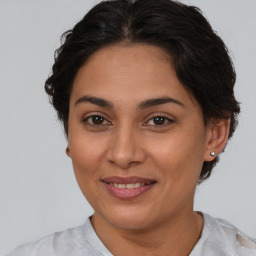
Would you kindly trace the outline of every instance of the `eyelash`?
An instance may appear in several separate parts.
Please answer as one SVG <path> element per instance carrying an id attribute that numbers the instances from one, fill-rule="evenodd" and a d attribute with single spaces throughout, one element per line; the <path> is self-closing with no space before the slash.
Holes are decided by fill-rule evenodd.
<path id="1" fill-rule="evenodd" d="M 166 117 L 167 116 L 161 115 L 155 115 L 146 122 L 148 123 L 152 120 L 154 122 L 153 120 L 156 118 L 163 118 L 164 120 L 164 124 L 160 125 L 153 124 L 149 126 L 152 126 L 156 128 L 163 128 L 169 125 L 175 121 L 171 119 Z"/>
<path id="2" fill-rule="evenodd" d="M 82 120 L 84 123 L 87 123 L 85 124 L 94 128 L 99 128 L 103 126 L 109 125 L 110 124 L 107 120 L 107 119 L 102 116 L 97 114 L 98 115 L 92 115 L 87 117 Z M 98 124 L 93 124 L 88 122 L 89 119 L 96 118 L 94 117 L 98 117 L 104 120 L 103 121 L 103 122 L 107 121 L 109 123 L 107 124 L 100 124 L 96 125 Z"/>
<path id="3" fill-rule="evenodd" d="M 93 128 L 103 128 L 103 127 L 111 125 L 111 124 L 107 119 L 100 115 L 92 115 L 87 117 L 82 120 L 87 125 Z M 171 119 L 166 117 L 167 116 L 162 115 L 158 114 L 160 115 L 155 115 L 149 119 L 146 123 L 143 123 L 143 126 L 147 126 L 147 122 L 148 123 L 156 118 L 163 118 L 164 120 L 164 124 L 158 125 L 154 124 L 148 125 L 155 128 L 163 128 L 171 124 L 172 123 L 174 123 L 174 120 Z M 100 117 L 99 118 L 103 119 L 103 122 L 107 121 L 107 124 L 97 124 L 89 123 L 88 119 L 89 120 L 96 117 Z"/>

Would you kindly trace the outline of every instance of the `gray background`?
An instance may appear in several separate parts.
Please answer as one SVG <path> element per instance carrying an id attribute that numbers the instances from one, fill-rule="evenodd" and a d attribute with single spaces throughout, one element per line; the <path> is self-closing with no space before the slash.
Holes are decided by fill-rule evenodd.
<path id="1" fill-rule="evenodd" d="M 90 207 L 79 190 L 74 177 L 70 160 L 65 155 L 66 142 L 61 127 L 56 118 L 56 114 L 49 104 L 43 86 L 53 63 L 53 52 L 60 45 L 59 40 L 61 33 L 73 27 L 92 6 L 99 1 L 87 0 L 0 0 L 0 137 L 0 252 L 7 252 L 19 244 L 37 239 L 52 232 L 81 224 L 92 211 Z M 211 179 L 197 189 L 195 209 L 207 212 L 216 217 L 225 218 L 237 226 L 248 235 L 256 237 L 256 148 L 256 116 L 255 112 L 256 108 L 255 98 L 256 92 L 255 80 L 256 40 L 256 0 L 242 0 L 186 0 L 182 1 L 200 7 L 211 23 L 213 27 L 224 40 L 230 50 L 237 72 L 236 93 L 238 100 L 242 102 L 242 112 L 240 118 L 240 123 L 233 139 L 227 148 Z"/>

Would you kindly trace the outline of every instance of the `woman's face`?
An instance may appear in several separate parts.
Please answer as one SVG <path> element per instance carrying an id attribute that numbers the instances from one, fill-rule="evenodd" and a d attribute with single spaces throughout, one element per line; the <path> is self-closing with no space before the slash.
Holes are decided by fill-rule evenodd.
<path id="1" fill-rule="evenodd" d="M 204 159 L 207 160 L 210 153 L 207 147 L 211 131 L 204 125 L 201 109 L 195 99 L 186 91 L 178 80 L 170 58 L 163 50 L 155 46 L 143 45 L 133 45 L 131 46 L 115 46 L 107 47 L 97 51 L 80 69 L 75 78 L 71 95 L 70 104 L 68 141 L 69 147 L 68 154 L 72 160 L 75 174 L 82 192 L 94 209 L 96 214 L 112 225 L 118 227 L 132 229 L 151 227 L 178 215 L 185 214 L 192 211 L 194 194 Z"/>

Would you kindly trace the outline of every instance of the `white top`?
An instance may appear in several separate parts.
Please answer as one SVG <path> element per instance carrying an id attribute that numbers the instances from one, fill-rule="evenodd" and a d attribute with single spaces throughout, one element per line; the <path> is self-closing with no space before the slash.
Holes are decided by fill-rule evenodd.
<path id="1" fill-rule="evenodd" d="M 54 233 L 38 241 L 20 246 L 8 255 L 10 256 L 86 256 L 113 256 L 104 245 L 95 232 L 88 217 L 84 225 Z M 189 256 L 256 256 L 256 240 L 248 237 L 227 221 L 220 219 L 216 219 L 207 214 L 202 214 L 204 218 L 204 225 L 201 237 Z"/>

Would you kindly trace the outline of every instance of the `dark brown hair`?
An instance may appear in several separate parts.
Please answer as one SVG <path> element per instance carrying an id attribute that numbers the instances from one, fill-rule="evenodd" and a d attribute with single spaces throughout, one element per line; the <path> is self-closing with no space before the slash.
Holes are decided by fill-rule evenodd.
<path id="1" fill-rule="evenodd" d="M 73 29 L 66 32 L 62 35 L 63 44 L 55 53 L 55 62 L 52 68 L 52 75 L 46 80 L 45 89 L 49 96 L 51 102 L 57 111 L 59 119 L 63 122 L 66 135 L 68 135 L 69 100 L 74 78 L 82 64 L 96 51 L 105 46 L 126 42 L 131 43 L 143 43 L 157 46 L 163 48 L 172 58 L 178 78 L 185 88 L 196 98 L 202 109 L 205 123 L 212 119 L 231 119 L 229 138 L 233 135 L 237 122 L 237 116 L 240 111 L 239 105 L 234 96 L 233 90 L 236 78 L 235 72 L 225 44 L 213 30 L 198 8 L 185 5 L 175 1 L 167 0 L 111 0 L 101 2 L 90 10 L 81 21 L 76 24 Z M 209 177 L 214 166 L 218 160 L 218 155 L 212 162 L 204 162 L 200 177 L 199 183 Z"/>

